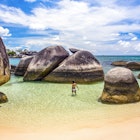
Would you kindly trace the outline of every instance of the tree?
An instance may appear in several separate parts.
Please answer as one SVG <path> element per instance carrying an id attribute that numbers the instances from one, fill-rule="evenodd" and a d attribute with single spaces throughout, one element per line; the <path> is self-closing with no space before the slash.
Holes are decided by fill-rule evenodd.
<path id="1" fill-rule="evenodd" d="M 15 56 L 16 54 L 16 52 L 12 50 L 7 52 L 8 56 Z"/>

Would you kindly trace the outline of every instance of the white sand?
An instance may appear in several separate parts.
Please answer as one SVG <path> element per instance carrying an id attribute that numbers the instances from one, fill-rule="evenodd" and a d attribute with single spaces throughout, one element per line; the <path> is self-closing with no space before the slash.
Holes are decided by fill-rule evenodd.
<path id="1" fill-rule="evenodd" d="M 76 130 L 73 130 L 60 132 L 54 131 L 56 132 L 45 132 L 45 130 L 41 132 L 40 131 L 36 132 L 28 132 L 14 128 L 8 128 L 0 127 L 0 140 L 140 140 L 140 118 L 132 118 L 134 119 L 125 120 L 121 122 L 117 122 L 112 124 L 107 124 L 109 125 L 93 128 L 95 127 L 85 128 L 80 128 Z"/>

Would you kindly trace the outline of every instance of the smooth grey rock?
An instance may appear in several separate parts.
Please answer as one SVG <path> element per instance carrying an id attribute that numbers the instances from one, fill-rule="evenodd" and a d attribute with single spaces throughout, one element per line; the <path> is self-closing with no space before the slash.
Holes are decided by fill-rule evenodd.
<path id="1" fill-rule="evenodd" d="M 126 67 L 132 70 L 140 70 L 140 62 L 127 62 Z"/>
<path id="2" fill-rule="evenodd" d="M 102 95 L 99 100 L 104 103 L 114 103 L 118 104 L 125 103 L 130 103 L 140 101 L 140 91 L 139 86 L 131 70 L 129 69 L 120 67 L 116 67 L 107 72 L 107 74 L 105 76 L 105 83 Z"/>
<path id="3" fill-rule="evenodd" d="M 122 61 L 124 60 L 120 61 L 115 61 L 111 63 L 111 65 L 116 66 L 126 66 L 127 61 Z"/>
<path id="4" fill-rule="evenodd" d="M 30 63 L 24 76 L 24 79 L 22 80 L 26 81 L 41 80 L 60 64 L 65 58 L 69 56 L 69 53 L 61 46 L 51 46 L 49 47 L 48 47 L 42 50 L 36 54 Z"/>
<path id="5" fill-rule="evenodd" d="M 28 56 L 21 58 L 21 59 L 18 65 L 15 70 L 15 73 L 14 74 L 18 76 L 24 76 L 24 75 L 27 70 L 28 66 L 33 58 L 33 56 Z"/>
<path id="6" fill-rule="evenodd" d="M 69 48 L 69 50 L 73 53 L 78 52 L 76 51 L 81 51 L 79 49 L 75 48 Z"/>
<path id="7" fill-rule="evenodd" d="M 8 98 L 7 97 L 4 93 L 0 92 L 0 103 L 4 103 L 8 102 Z"/>
<path id="8" fill-rule="evenodd" d="M 128 68 L 132 70 L 140 70 L 140 62 L 128 61 L 114 61 L 114 63 L 113 61 L 111 65 L 116 66 L 120 66 Z"/>
<path id="9" fill-rule="evenodd" d="M 43 79 L 44 81 L 55 82 L 63 82 L 68 83 L 74 81 L 78 82 L 79 83 L 91 83 L 96 81 L 103 80 L 104 74 L 102 67 L 99 62 L 90 52 L 86 51 L 77 51 L 77 52 L 67 58 L 53 71 Z"/>
<path id="10" fill-rule="evenodd" d="M 0 85 L 1 85 L 9 81 L 10 79 L 10 69 L 9 60 L 8 56 L 6 52 L 6 48 L 2 40 L 2 38 L 0 38 Z"/>

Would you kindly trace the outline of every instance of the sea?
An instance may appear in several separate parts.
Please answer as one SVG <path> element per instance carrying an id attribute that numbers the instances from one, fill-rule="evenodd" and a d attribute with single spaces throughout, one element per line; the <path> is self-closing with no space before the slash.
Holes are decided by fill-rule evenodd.
<path id="1" fill-rule="evenodd" d="M 75 130 L 81 128 L 100 127 L 105 125 L 109 123 L 119 122 L 133 118 L 140 117 L 140 102 L 127 104 L 115 105 L 102 104 L 98 100 L 102 93 L 104 86 L 104 81 L 98 82 L 91 84 L 78 84 L 79 90 L 77 90 L 77 96 L 71 96 L 71 84 L 54 83 L 42 82 L 24 82 L 23 77 L 12 75 L 10 81 L 0 87 L 0 91 L 6 94 L 8 98 L 8 102 L 0 105 L 0 127 L 13 128 L 21 129 L 30 131 L 47 130 L 45 131 L 56 130 Z M 129 61 L 135 61 L 140 62 L 140 56 L 95 56 L 99 61 L 102 65 L 105 73 L 113 67 L 111 64 L 114 61 L 124 60 Z M 17 66 L 20 60 L 19 58 L 10 58 L 10 64 Z M 133 71 L 134 74 L 139 84 L 140 86 L 140 81 L 137 77 L 140 71 Z"/>
<path id="2" fill-rule="evenodd" d="M 140 55 L 138 56 L 134 55 L 136 56 L 130 55 L 129 56 L 123 55 L 125 56 L 121 55 L 118 56 L 114 55 L 110 56 L 104 55 L 99 55 L 94 57 L 96 57 L 96 59 L 98 59 L 103 68 L 104 72 L 105 73 L 110 70 L 110 69 L 114 67 L 114 66 L 111 65 L 112 62 L 117 61 L 122 61 L 120 60 L 127 61 L 131 61 L 140 62 Z M 9 61 L 10 59 L 10 64 L 13 65 L 17 66 L 20 60 L 20 58 L 10 58 Z M 137 73 L 137 71 L 133 72 L 136 73 Z"/>

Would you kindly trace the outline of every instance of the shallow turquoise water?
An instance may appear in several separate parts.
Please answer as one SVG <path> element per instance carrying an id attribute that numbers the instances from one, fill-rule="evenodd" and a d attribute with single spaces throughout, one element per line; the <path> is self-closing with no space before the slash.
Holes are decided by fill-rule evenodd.
<path id="1" fill-rule="evenodd" d="M 77 96 L 71 96 L 71 84 L 64 84 L 40 82 L 23 82 L 22 77 L 17 77 L 12 75 L 11 80 L 7 83 L 1 86 L 0 87 L 0 91 L 5 93 L 9 99 L 8 103 L 0 104 L 0 126 L 5 126 L 19 128 L 39 129 L 44 128 L 48 129 L 51 128 L 55 129 L 66 128 L 64 129 L 83 127 L 98 127 L 105 124 L 105 123 L 124 120 L 124 119 L 128 119 L 134 117 L 140 117 L 140 112 L 139 110 L 140 106 L 140 102 L 132 104 L 118 105 L 108 105 L 98 102 L 98 98 L 101 96 L 104 84 L 104 82 L 100 82 L 92 84 L 78 84 L 79 88 Z M 114 67 L 110 65 L 112 61 L 124 60 L 131 61 L 140 61 L 140 56 L 97 56 L 97 58 L 103 66 L 104 72 L 106 72 Z M 10 59 L 10 64 L 17 65 L 20 59 Z M 136 77 L 140 72 L 140 71 L 132 71 Z M 137 79 L 139 84 L 140 86 L 140 80 Z"/>
<path id="2" fill-rule="evenodd" d="M 21 58 L 9 58 L 9 62 L 12 66 L 13 65 L 17 66 L 18 65 Z"/>
<path id="3" fill-rule="evenodd" d="M 84 127 L 92 125 L 99 126 L 98 124 L 103 123 L 109 122 L 116 121 L 126 118 L 130 118 L 140 116 L 140 112 L 139 110 L 140 106 L 140 102 L 132 104 L 120 105 L 108 105 L 98 102 L 98 98 L 99 98 L 102 92 L 104 84 L 103 82 L 100 82 L 92 84 L 84 84 L 78 85 L 79 89 L 77 92 L 78 96 L 71 96 L 71 84 L 60 84 L 40 82 L 23 82 L 22 77 L 18 77 L 12 76 L 10 81 L 4 85 L 0 87 L 0 91 L 4 92 L 8 97 L 9 100 L 8 103 L 2 104 L 0 106 L 0 126 L 18 127 L 34 129 L 40 128 L 54 128 L 58 129 L 62 127 L 68 128 L 71 127 L 75 127 L 79 126 Z"/>

